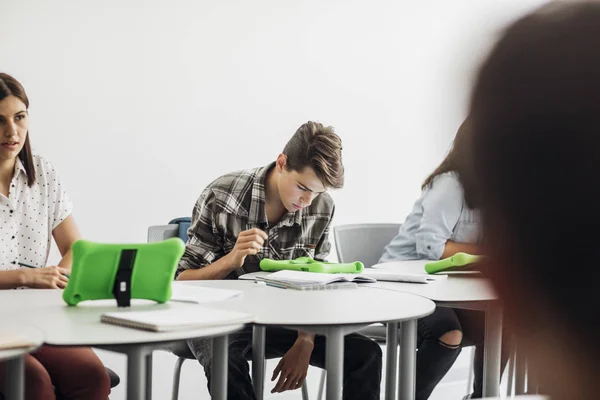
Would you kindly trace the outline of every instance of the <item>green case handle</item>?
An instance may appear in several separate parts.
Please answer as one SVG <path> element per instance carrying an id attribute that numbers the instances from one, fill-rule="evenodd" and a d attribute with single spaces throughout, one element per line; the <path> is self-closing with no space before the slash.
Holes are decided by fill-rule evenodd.
<path id="1" fill-rule="evenodd" d="M 324 273 L 359 273 L 363 271 L 364 267 L 362 262 L 358 261 L 351 263 L 332 263 L 315 260 L 309 257 L 300 257 L 293 260 L 276 260 L 265 258 L 260 261 L 260 268 L 265 271 L 290 270 Z"/>
<path id="2" fill-rule="evenodd" d="M 433 261 L 425 264 L 425 271 L 430 274 L 434 274 L 448 269 L 454 267 L 459 267 L 474 263 L 480 260 L 482 256 L 467 254 L 468 253 L 459 252 L 452 256 L 438 261 Z"/>

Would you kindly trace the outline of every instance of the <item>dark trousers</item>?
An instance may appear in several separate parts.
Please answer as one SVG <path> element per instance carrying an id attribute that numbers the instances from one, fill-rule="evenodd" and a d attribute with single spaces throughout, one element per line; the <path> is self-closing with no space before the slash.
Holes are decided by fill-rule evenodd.
<path id="1" fill-rule="evenodd" d="M 343 376 L 343 399 L 348 400 L 379 400 L 382 365 L 382 353 L 379 344 L 357 333 L 345 336 Z M 249 365 L 247 360 L 252 358 L 252 327 L 246 327 L 242 331 L 229 335 L 228 380 L 228 400 L 235 400 L 255 399 L 252 383 L 249 372 Z M 274 327 L 267 327 L 266 332 L 266 358 L 276 358 L 281 357 L 292 347 L 298 336 L 297 331 Z M 189 348 L 204 368 L 210 391 L 211 373 L 211 341 L 201 339 L 188 341 Z M 317 335 L 315 339 L 314 347 L 309 364 L 322 368 L 325 368 L 325 337 Z"/>
<path id="2" fill-rule="evenodd" d="M 451 367 L 460 353 L 462 347 L 466 346 L 475 345 L 474 376 L 474 386 L 471 398 L 481 398 L 483 386 L 483 348 L 485 329 L 485 314 L 480 311 L 474 311 L 437 307 L 434 313 L 418 321 L 418 344 L 416 380 L 416 400 L 427 400 L 435 387 Z M 461 345 L 453 349 L 439 342 L 440 337 L 453 330 L 462 331 L 463 337 Z M 505 367 L 508 357 L 510 335 L 503 330 L 501 357 L 501 369 Z"/>

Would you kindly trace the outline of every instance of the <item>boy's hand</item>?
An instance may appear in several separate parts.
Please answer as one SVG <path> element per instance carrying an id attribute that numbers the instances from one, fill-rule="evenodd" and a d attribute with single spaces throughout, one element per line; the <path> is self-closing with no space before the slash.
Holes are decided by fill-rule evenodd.
<path id="1" fill-rule="evenodd" d="M 249 255 L 256 255 L 260 250 L 265 241 L 268 237 L 265 232 L 256 228 L 255 228 L 241 232 L 238 237 L 235 245 L 231 252 L 228 255 L 232 267 L 239 268 L 244 264 L 245 258 Z"/>
<path id="2" fill-rule="evenodd" d="M 306 377 L 311 355 L 314 347 L 314 341 L 301 338 L 300 337 L 281 359 L 274 371 L 271 381 L 274 381 L 280 373 L 279 381 L 272 390 L 271 393 L 283 392 L 289 390 L 294 390 L 300 388 L 303 384 Z"/>

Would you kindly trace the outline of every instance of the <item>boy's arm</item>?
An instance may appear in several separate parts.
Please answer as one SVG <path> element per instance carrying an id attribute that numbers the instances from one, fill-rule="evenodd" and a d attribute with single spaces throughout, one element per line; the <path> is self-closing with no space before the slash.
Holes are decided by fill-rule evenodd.
<path id="1" fill-rule="evenodd" d="M 179 263 L 177 274 L 177 280 L 216 280 L 225 278 L 230 273 L 243 265 L 246 256 L 257 254 L 267 237 L 265 233 L 257 229 L 248 230 L 240 233 L 234 247 L 230 253 L 225 254 L 223 248 L 223 239 L 216 228 L 214 214 L 214 195 L 210 189 L 206 189 L 197 202 L 192 217 L 192 223 L 188 232 L 189 238 L 184 254 Z"/>
<path id="2" fill-rule="evenodd" d="M 176 276 L 178 280 L 205 279 L 223 279 L 229 272 L 227 258 L 223 256 L 222 238 L 218 234 L 214 226 L 213 210 L 215 199 L 211 189 L 207 188 L 201 195 L 195 205 L 192 215 L 192 223 L 188 231 L 189 239 L 184 254 L 179 262 Z"/>
<path id="3" fill-rule="evenodd" d="M 319 240 L 315 249 L 315 255 L 314 259 L 320 261 L 325 261 L 329 254 L 331 249 L 331 245 L 329 239 L 329 233 L 331 225 L 331 222 L 333 218 L 335 210 L 334 206 L 331 211 L 330 217 L 322 234 Z"/>
<path id="4" fill-rule="evenodd" d="M 275 369 L 271 380 L 274 381 L 279 375 L 279 378 L 271 393 L 278 393 L 290 390 L 294 390 L 300 388 L 306 378 L 311 355 L 314 348 L 314 341 L 315 335 L 307 332 L 299 331 L 298 338 L 294 344 L 281 359 Z"/>
<path id="5" fill-rule="evenodd" d="M 278 381 L 270 393 L 277 393 L 297 389 L 301 387 L 306 377 L 310 359 L 314 346 L 315 334 L 298 330 L 298 337 L 294 344 L 286 353 L 282 358 L 275 369 L 271 380 L 274 381 L 279 376 Z M 325 261 L 329 254 L 331 247 L 328 237 L 332 219 L 334 214 L 334 206 L 315 249 L 315 255 L 314 259 L 321 261 Z"/>

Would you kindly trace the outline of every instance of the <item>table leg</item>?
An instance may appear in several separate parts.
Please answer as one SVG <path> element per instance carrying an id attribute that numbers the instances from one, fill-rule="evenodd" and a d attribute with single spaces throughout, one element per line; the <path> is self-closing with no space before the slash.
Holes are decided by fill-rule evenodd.
<path id="1" fill-rule="evenodd" d="M 401 323 L 400 350 L 400 382 L 399 397 L 403 400 L 411 400 L 415 398 L 416 374 L 416 357 L 417 335 L 417 320 L 410 320 Z"/>
<path id="2" fill-rule="evenodd" d="M 130 400 L 144 399 L 146 386 L 145 382 L 146 376 L 146 356 L 144 353 L 143 348 L 139 347 L 135 347 L 130 349 L 127 353 L 127 399 Z"/>
<path id="3" fill-rule="evenodd" d="M 337 327 L 332 327 L 329 331 L 326 338 L 326 359 L 325 361 L 327 373 L 326 398 L 328 400 L 342 400 L 343 380 L 344 341 L 344 334 L 342 329 Z"/>
<path id="4" fill-rule="evenodd" d="M 386 347 L 386 379 L 385 400 L 396 400 L 397 378 L 398 348 L 398 322 L 387 322 Z"/>
<path id="5" fill-rule="evenodd" d="M 217 400 L 227 400 L 227 388 L 228 366 L 228 336 L 226 335 L 213 338 L 212 355 L 213 364 L 212 369 L 211 389 L 212 399 Z"/>
<path id="6" fill-rule="evenodd" d="M 261 400 L 263 399 L 264 389 L 265 358 L 266 327 L 254 324 L 253 327 L 252 350 L 253 359 L 252 360 L 252 381 L 256 399 Z"/>
<path id="7" fill-rule="evenodd" d="M 501 357 L 502 333 L 503 313 L 502 306 L 496 302 L 491 302 L 488 307 L 485 314 L 485 328 L 484 351 L 484 372 L 483 393 L 484 397 L 499 397 L 499 392 Z"/>
<path id="8" fill-rule="evenodd" d="M 24 355 L 19 356 L 5 361 L 5 394 L 7 399 L 24 400 Z"/>

